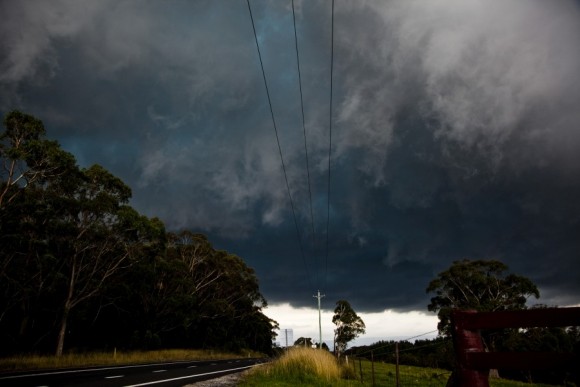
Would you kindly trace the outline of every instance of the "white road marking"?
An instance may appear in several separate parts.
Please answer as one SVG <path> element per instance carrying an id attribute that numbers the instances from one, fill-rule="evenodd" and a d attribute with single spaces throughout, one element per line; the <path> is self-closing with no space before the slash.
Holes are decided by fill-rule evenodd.
<path id="1" fill-rule="evenodd" d="M 167 371 L 164 369 L 160 370 L 156 370 L 152 372 L 154 373 L 158 373 L 165 372 Z"/>
<path id="2" fill-rule="evenodd" d="M 95 371 L 118 370 L 131 368 L 163 366 L 164 365 L 184 363 L 189 363 L 192 361 L 180 361 L 176 362 L 172 362 L 149 364 L 145 364 L 124 366 L 108 367 L 96 368 L 92 368 L 73 370 L 69 370 L 50 372 L 44 372 L 32 374 L 15 375 L 11 376 L 0 377 L 0 381 L 10 379 L 15 379 L 31 377 L 40 376 L 56 375 L 60 374 L 79 373 Z"/>
<path id="3" fill-rule="evenodd" d="M 247 366 L 225 370 L 210 372 L 202 374 L 185 376 L 181 377 L 173 378 L 162 380 L 155 381 L 132 385 L 128 385 L 124 387 L 137 387 L 163 383 L 173 381 L 194 378 L 209 375 L 229 372 L 234 371 L 251 368 L 256 365 Z"/>
<path id="4" fill-rule="evenodd" d="M 196 368 L 197 366 L 196 365 L 192 365 L 192 366 L 187 367 L 188 369 L 192 368 Z"/>
<path id="5" fill-rule="evenodd" d="M 113 376 L 108 376 L 104 378 L 106 379 L 110 379 L 121 378 L 125 376 L 123 375 L 117 375 Z"/>

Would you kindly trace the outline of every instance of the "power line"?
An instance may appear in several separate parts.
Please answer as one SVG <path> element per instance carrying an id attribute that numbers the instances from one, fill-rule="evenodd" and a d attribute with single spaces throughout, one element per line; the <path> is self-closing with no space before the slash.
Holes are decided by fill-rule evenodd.
<path id="1" fill-rule="evenodd" d="M 424 336 L 433 333 L 438 332 L 438 329 L 434 330 L 424 333 L 414 336 L 413 336 L 400 341 L 409 341 L 409 340 Z"/>
<path id="2" fill-rule="evenodd" d="M 302 121 L 304 140 L 304 144 L 306 159 L 306 164 L 308 184 L 310 212 L 312 233 L 312 241 L 313 247 L 315 242 L 315 233 L 313 212 L 312 199 L 312 194 L 310 178 L 309 167 L 309 162 L 307 146 L 307 139 L 305 125 L 305 120 L 304 107 L 300 65 L 298 43 L 296 24 L 295 9 L 294 4 L 294 0 L 292 0 L 292 4 L 293 22 L 294 27 L 295 43 L 297 63 L 300 97 L 301 105 Z"/>
<path id="3" fill-rule="evenodd" d="M 328 161 L 328 174 L 327 197 L 327 212 L 326 235 L 325 271 L 325 278 L 324 283 L 326 288 L 327 280 L 328 265 L 329 243 L 330 203 L 331 179 L 331 160 L 332 138 L 332 116 L 333 94 L 333 78 L 334 56 L 334 0 L 332 0 L 331 21 L 331 58 L 330 81 L 329 127 L 329 138 Z"/>
<path id="4" fill-rule="evenodd" d="M 268 101 L 277 143 L 286 185 L 295 225 L 302 259 L 304 263 L 310 286 L 312 289 L 312 284 L 309 271 L 304 252 L 294 206 L 289 186 L 287 174 L 282 152 L 276 123 L 274 115 L 269 91 L 268 87 L 261 54 L 259 46 L 252 12 L 249 0 L 247 0 L 248 7 L 257 49 L 261 68 Z"/>
<path id="5" fill-rule="evenodd" d="M 362 355 L 385 348 L 389 347 L 394 346 L 396 342 L 403 342 L 408 341 L 412 339 L 424 336 L 438 331 L 437 329 L 432 331 L 426 332 L 421 334 L 410 337 L 392 342 L 393 343 L 388 343 L 384 345 L 376 347 L 373 347 L 362 352 L 355 354 L 358 356 Z M 433 346 L 450 341 L 450 339 L 446 339 L 441 342 L 439 342 L 418 347 L 415 347 L 408 349 L 398 351 L 401 352 L 422 348 L 429 346 Z"/>
<path id="6" fill-rule="evenodd" d="M 416 350 L 430 347 L 441 346 L 448 343 L 452 341 L 451 338 L 448 338 L 442 341 L 429 344 L 426 344 L 421 346 L 399 350 L 399 353 L 404 352 L 408 352 Z"/>

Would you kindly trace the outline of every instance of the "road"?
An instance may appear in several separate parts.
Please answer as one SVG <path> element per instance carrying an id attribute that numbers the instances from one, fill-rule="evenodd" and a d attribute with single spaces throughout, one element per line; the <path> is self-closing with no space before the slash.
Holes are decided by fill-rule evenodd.
<path id="1" fill-rule="evenodd" d="M 0 375 L 0 386 L 29 387 L 48 386 L 46 387 L 67 386 L 100 387 L 119 387 L 156 386 L 168 387 L 180 386 L 225 375 L 242 371 L 264 362 L 265 359 L 250 358 L 246 359 L 221 360 L 213 361 L 186 361 L 139 365 L 113 366 L 65 370 L 31 372 L 7 375 Z"/>

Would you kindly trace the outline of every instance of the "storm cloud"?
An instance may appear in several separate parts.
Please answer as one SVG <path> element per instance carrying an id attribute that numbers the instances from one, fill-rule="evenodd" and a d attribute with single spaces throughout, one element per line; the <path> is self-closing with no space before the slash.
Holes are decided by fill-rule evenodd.
<path id="1" fill-rule="evenodd" d="M 580 304 L 580 70 L 580 9 L 577 1 L 472 0 L 363 2 L 339 0 L 335 1 L 330 212 L 328 254 L 326 244 L 331 48 L 331 2 L 321 1 L 295 2 L 314 219 L 311 220 L 291 2 L 251 1 L 260 46 L 304 253 L 302 257 L 285 183 L 246 1 L 55 1 L 0 2 L 4 22 L 0 27 L 0 107 L 3 113 L 16 108 L 43 119 L 50 138 L 55 138 L 85 166 L 100 163 L 133 187 L 133 206 L 147 215 L 160 217 L 171 231 L 185 228 L 206 233 L 217 247 L 239 254 L 257 271 L 263 292 L 270 303 L 312 304 L 311 294 L 319 287 L 332 300 L 346 298 L 360 310 L 425 310 L 429 299 L 424 290 L 431 278 L 459 258 L 499 259 L 540 285 L 542 303 L 561 305 Z"/>

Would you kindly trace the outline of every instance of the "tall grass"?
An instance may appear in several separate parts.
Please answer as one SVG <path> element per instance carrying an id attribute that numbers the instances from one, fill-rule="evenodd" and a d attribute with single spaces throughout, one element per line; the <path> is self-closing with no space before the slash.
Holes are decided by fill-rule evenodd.
<path id="1" fill-rule="evenodd" d="M 301 347 L 294 347 L 287 352 L 275 361 L 260 367 L 253 369 L 245 378 L 242 384 L 246 386 L 263 385 L 266 379 L 270 385 L 331 385 L 340 380 L 343 370 L 334 357 L 328 352 L 324 350 L 319 350 Z"/>
<path id="2" fill-rule="evenodd" d="M 120 351 L 81 353 L 67 353 L 60 357 L 41 355 L 29 355 L 15 356 L 4 358 L 0 358 L 0 372 L 5 372 L 23 370 L 68 368 L 105 365 L 151 363 L 168 361 L 191 360 L 212 360 L 227 359 L 245 357 L 263 357 L 263 355 L 252 351 L 246 351 L 241 354 L 214 351 L 210 350 L 196 350 L 174 349 L 172 350 L 140 351 L 124 352 Z"/>

